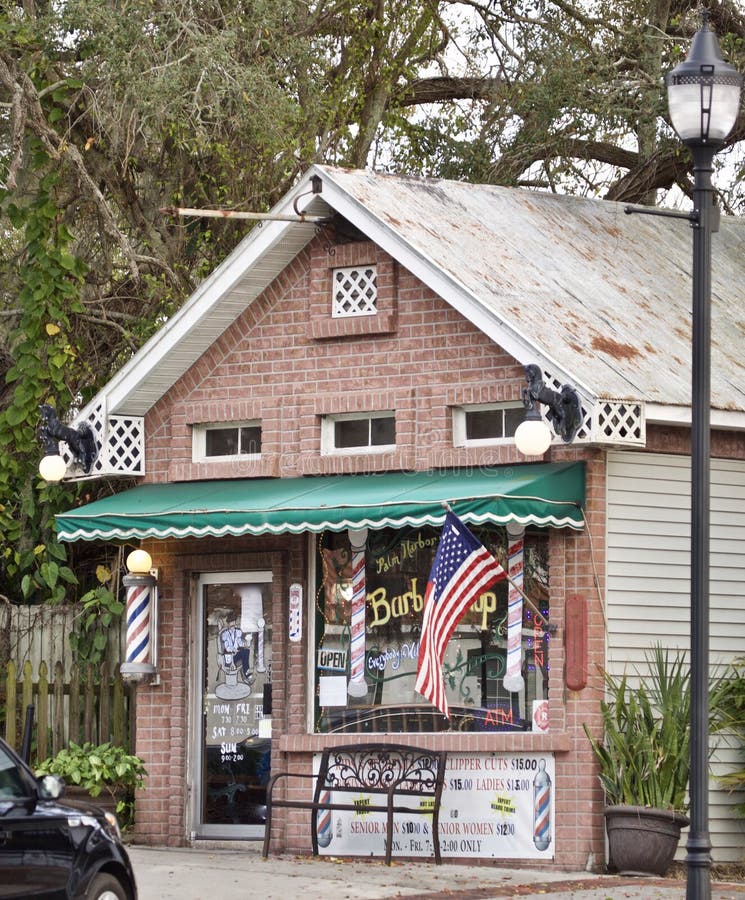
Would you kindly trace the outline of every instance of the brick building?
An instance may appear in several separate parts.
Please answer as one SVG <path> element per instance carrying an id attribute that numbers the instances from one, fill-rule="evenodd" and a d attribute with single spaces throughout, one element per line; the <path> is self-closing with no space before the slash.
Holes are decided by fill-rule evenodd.
<path id="1" fill-rule="evenodd" d="M 295 188 L 80 414 L 96 433 L 100 452 L 90 476 L 130 475 L 136 487 L 58 517 L 60 539 L 109 541 L 146 548 L 157 573 L 156 679 L 138 684 L 136 751 L 145 759 L 150 778 L 137 803 L 137 840 L 159 844 L 263 837 L 263 788 L 271 771 L 312 767 L 315 754 L 329 743 L 355 743 L 376 736 L 450 750 L 441 833 L 444 857 L 522 861 L 573 869 L 604 858 L 603 801 L 584 727 L 600 728 L 601 667 L 641 666 L 652 642 L 687 648 L 687 476 L 690 411 L 690 235 L 680 222 L 625 216 L 615 204 L 483 186 L 391 177 L 319 167 L 311 170 Z M 744 224 L 726 219 L 714 245 L 712 653 L 721 661 L 738 652 L 744 634 L 741 502 L 745 499 Z M 450 721 L 413 691 L 422 600 L 446 501 L 505 564 L 518 564 L 526 596 L 509 666 L 506 582 L 481 597 L 455 631 L 445 662 Z M 514 446 L 527 364 L 538 364 L 549 386 L 573 385 L 582 401 L 583 424 L 571 445 L 555 440 L 544 459 L 524 459 Z M 714 858 L 739 861 L 743 839 L 722 794 L 712 791 Z M 325 853 L 383 853 L 374 828 L 356 828 L 350 816 L 336 818 Z M 275 847 L 302 852 L 309 850 L 307 814 L 284 811 L 273 824 Z M 545 768 L 552 785 L 552 813 L 549 838 L 538 841 L 532 827 L 534 779 Z M 365 597 L 363 650 L 351 644 L 354 553 L 364 552 Z M 401 835 L 402 852 L 418 853 Z"/>

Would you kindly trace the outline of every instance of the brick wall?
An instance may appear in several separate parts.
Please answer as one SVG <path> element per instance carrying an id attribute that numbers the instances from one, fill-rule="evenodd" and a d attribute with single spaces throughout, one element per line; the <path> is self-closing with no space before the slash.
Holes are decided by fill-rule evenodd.
<path id="1" fill-rule="evenodd" d="M 320 237 L 248 309 L 147 415 L 146 481 L 191 480 L 197 478 L 279 476 L 393 469 L 496 464 L 519 461 L 514 447 L 453 450 L 449 405 L 519 399 L 524 385 L 524 368 L 493 344 L 486 336 L 373 244 L 339 245 L 332 256 Z M 348 458 L 319 457 L 321 414 L 392 409 L 397 412 L 397 451 Z M 380 304 L 392 331 L 371 331 L 374 317 L 334 320 L 330 318 L 330 281 L 332 268 L 362 262 L 378 263 Z M 262 420 L 262 461 L 192 464 L 191 426 L 196 423 Z M 326 323 L 329 330 L 359 329 L 367 333 L 319 335 L 323 330 L 318 322 Z"/>
<path id="2" fill-rule="evenodd" d="M 508 465 L 523 461 L 513 446 L 467 449 L 452 447 L 451 405 L 519 399 L 524 382 L 524 368 L 372 243 L 359 243 L 329 248 L 322 237 L 316 238 L 147 415 L 147 481 L 278 476 L 455 466 Z M 280 537 L 153 542 L 148 548 L 160 573 L 160 685 L 139 687 L 137 748 L 149 770 L 148 787 L 137 800 L 137 839 L 151 843 L 182 844 L 187 841 L 190 806 L 188 726 L 193 685 L 190 681 L 192 573 L 269 568 L 273 570 L 273 767 L 310 767 L 312 755 L 329 738 L 306 733 L 307 615 L 301 644 L 287 642 L 287 587 L 298 580 L 309 595 L 307 537 Z M 410 740 L 464 752 L 513 750 L 556 753 L 556 865 L 583 868 L 590 853 L 599 861 L 603 855 L 601 797 L 582 723 L 599 728 L 597 667 L 604 659 L 604 623 L 599 599 L 604 582 L 604 459 L 601 453 L 564 448 L 552 451 L 553 460 L 588 458 L 588 529 L 583 533 L 552 530 L 550 546 L 551 618 L 558 628 L 549 650 L 550 733 L 414 735 Z M 319 456 L 321 414 L 390 409 L 397 411 L 397 446 L 394 452 L 343 458 Z M 262 458 L 260 462 L 192 463 L 192 424 L 262 419 Z M 329 286 L 333 267 L 373 263 L 378 267 L 380 317 L 331 320 Z M 564 689 L 564 603 L 570 592 L 588 599 L 588 687 L 573 694 Z M 274 844 L 299 853 L 309 851 L 307 814 L 277 814 Z"/>

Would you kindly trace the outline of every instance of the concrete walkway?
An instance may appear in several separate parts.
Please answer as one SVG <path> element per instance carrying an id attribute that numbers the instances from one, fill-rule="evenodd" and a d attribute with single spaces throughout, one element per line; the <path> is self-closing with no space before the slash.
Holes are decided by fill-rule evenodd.
<path id="1" fill-rule="evenodd" d="M 550 898 L 585 900 L 682 900 L 686 894 L 685 880 L 600 876 L 587 872 L 574 873 L 501 867 L 407 862 L 395 862 L 390 868 L 378 860 L 276 856 L 264 861 L 258 844 L 243 844 L 233 849 L 128 847 L 138 882 L 140 900 L 320 900 L 388 900 L 393 897 L 402 900 L 487 900 L 519 896 L 523 900 L 546 900 Z M 745 900 L 745 884 L 713 882 L 712 900 Z"/>

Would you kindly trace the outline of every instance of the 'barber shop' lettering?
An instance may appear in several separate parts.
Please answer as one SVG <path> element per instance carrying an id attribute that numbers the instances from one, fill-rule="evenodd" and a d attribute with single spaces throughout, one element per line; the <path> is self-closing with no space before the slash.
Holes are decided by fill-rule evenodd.
<path id="1" fill-rule="evenodd" d="M 367 594 L 367 603 L 373 614 L 369 627 L 383 626 L 392 619 L 404 617 L 413 612 L 418 613 L 422 612 L 424 599 L 422 594 L 417 590 L 418 578 L 411 578 L 411 590 L 403 594 L 388 598 L 387 591 L 383 586 Z M 492 592 L 485 592 L 471 605 L 470 611 L 481 614 L 481 630 L 487 630 L 489 616 L 497 610 L 497 595 Z"/>

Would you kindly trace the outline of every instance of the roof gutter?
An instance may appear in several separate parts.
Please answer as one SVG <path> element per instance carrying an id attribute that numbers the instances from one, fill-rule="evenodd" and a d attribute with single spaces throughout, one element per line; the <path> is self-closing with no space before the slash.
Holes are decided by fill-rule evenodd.
<path id="1" fill-rule="evenodd" d="M 683 427 L 691 427 L 691 407 L 672 406 L 647 402 L 645 406 L 647 424 L 667 425 Z M 730 430 L 745 431 L 745 412 L 740 411 L 720 410 L 711 408 L 711 428 L 719 430 Z"/>

